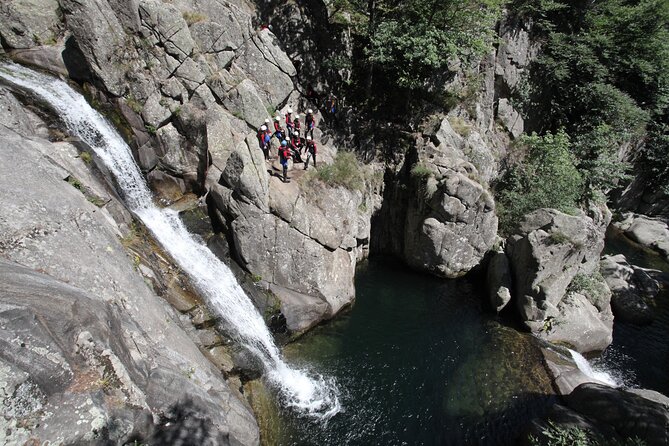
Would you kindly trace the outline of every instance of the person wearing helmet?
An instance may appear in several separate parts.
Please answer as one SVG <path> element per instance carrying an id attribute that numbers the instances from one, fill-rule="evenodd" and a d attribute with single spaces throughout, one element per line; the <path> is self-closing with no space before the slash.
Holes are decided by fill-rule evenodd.
<path id="1" fill-rule="evenodd" d="M 296 114 L 293 121 L 294 127 L 293 132 L 298 138 L 300 137 L 301 129 L 300 115 L 298 114 Z"/>
<path id="2" fill-rule="evenodd" d="M 302 152 L 304 148 L 304 143 L 302 139 L 295 133 L 293 133 L 293 137 L 291 139 L 289 146 L 291 150 L 292 155 L 294 162 L 302 163 L 304 162 L 301 156 Z"/>
<path id="3" fill-rule="evenodd" d="M 307 155 L 304 167 L 305 171 L 308 167 L 308 165 L 311 158 L 313 158 L 313 164 L 316 169 L 316 156 L 317 150 L 316 145 L 311 136 L 306 136 L 306 147 Z"/>
<path id="4" fill-rule="evenodd" d="M 316 124 L 312 109 L 309 109 L 305 117 L 305 135 L 310 135 L 313 139 L 313 132 Z"/>
<path id="5" fill-rule="evenodd" d="M 294 126 L 292 115 L 293 111 L 290 107 L 286 112 L 285 119 L 286 127 L 287 129 L 288 139 L 291 139 L 293 134 Z"/>
<path id="6" fill-rule="evenodd" d="M 288 161 L 291 156 L 291 152 L 286 140 L 281 141 L 281 146 L 279 150 L 280 164 L 282 165 L 283 177 L 283 181 L 284 183 L 288 182 L 287 174 L 288 166 Z"/>
<path id="7" fill-rule="evenodd" d="M 274 136 L 276 136 L 279 141 L 283 141 L 285 138 L 285 134 L 283 129 L 280 124 L 281 120 L 280 116 L 276 115 L 274 122 L 274 129 L 275 131 Z"/>
<path id="8" fill-rule="evenodd" d="M 267 136 L 267 130 L 268 130 L 266 125 L 262 125 L 258 131 L 257 136 L 259 143 L 259 147 L 263 152 L 266 160 L 269 160 L 269 139 Z"/>

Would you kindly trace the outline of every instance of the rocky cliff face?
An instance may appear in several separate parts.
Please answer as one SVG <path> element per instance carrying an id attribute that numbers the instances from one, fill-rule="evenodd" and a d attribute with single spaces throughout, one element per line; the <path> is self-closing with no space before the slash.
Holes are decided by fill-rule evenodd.
<path id="1" fill-rule="evenodd" d="M 0 379 L 1 393 L 0 444 L 15 444 L 49 441 L 67 444 L 133 443 L 182 444 L 186 439 L 205 444 L 258 444 L 260 435 L 250 408 L 187 334 L 178 315 L 155 294 L 137 270 L 136 260 L 127 254 L 121 242 L 131 218 L 105 186 L 97 181 L 73 144 L 44 140 L 46 126 L 3 90 L 2 109 L 12 109 L 12 122 L 0 125 L 0 247 L 0 345 Z"/>
<path id="2" fill-rule="evenodd" d="M 353 280 L 355 262 L 367 252 L 370 216 L 375 206 L 374 192 L 367 184 L 358 192 L 327 186 L 318 181 L 299 181 L 301 164 L 292 165 L 293 183 L 286 185 L 277 180 L 279 166 L 265 161 L 255 138 L 256 129 L 276 111 L 293 107 L 298 112 L 317 107 L 300 96 L 294 82 L 297 71 L 271 31 L 254 26 L 255 9 L 245 2 L 224 3 L 213 1 L 111 1 L 77 2 L 65 0 L 51 3 L 35 17 L 31 8 L 17 2 L 1 11 L 4 22 L 17 24 L 0 30 L 5 47 L 16 59 L 68 75 L 74 80 L 85 85 L 94 102 L 107 109 L 131 142 L 137 161 L 164 205 L 175 202 L 188 192 L 206 195 L 217 228 L 224 231 L 238 262 L 277 295 L 288 322 L 290 331 L 300 332 L 341 309 L 354 299 Z M 338 150 L 316 129 L 314 136 L 319 146 L 318 163 L 332 163 Z M 320 127 L 326 123 L 320 115 L 316 115 Z"/>

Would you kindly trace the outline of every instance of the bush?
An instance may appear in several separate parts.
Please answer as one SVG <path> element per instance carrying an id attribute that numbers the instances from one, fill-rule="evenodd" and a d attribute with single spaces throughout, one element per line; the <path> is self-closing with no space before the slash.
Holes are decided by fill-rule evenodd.
<path id="1" fill-rule="evenodd" d="M 527 214 L 539 208 L 554 208 L 570 214 L 573 208 L 577 207 L 582 193 L 583 180 L 575 165 L 575 159 L 569 150 L 570 142 L 568 135 L 562 130 L 554 134 L 548 133 L 541 137 L 535 134 L 519 138 L 519 149 L 523 151 L 519 164 L 509 174 L 498 190 L 500 229 L 506 234 Z"/>
<path id="2" fill-rule="evenodd" d="M 364 174 L 354 153 L 346 151 L 339 151 L 336 156 L 333 163 L 329 165 L 321 164 L 319 168 L 315 171 L 314 178 L 315 178 L 330 186 L 341 186 L 351 190 L 360 190 L 364 187 L 365 181 Z"/>

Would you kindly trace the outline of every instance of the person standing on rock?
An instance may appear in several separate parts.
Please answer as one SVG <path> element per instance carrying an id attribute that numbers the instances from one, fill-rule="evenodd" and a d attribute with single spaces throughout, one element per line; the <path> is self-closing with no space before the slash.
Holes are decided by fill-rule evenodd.
<path id="1" fill-rule="evenodd" d="M 293 132 L 297 135 L 298 139 L 300 137 L 301 131 L 301 126 L 300 119 L 299 121 L 300 115 L 298 114 L 296 114 L 293 122 L 294 126 Z"/>
<path id="2" fill-rule="evenodd" d="M 281 141 L 281 146 L 279 150 L 280 164 L 282 165 L 283 177 L 283 181 L 284 183 L 288 182 L 287 172 L 288 168 L 288 161 L 291 157 L 291 153 L 290 149 L 286 140 Z"/>
<path id="3" fill-rule="evenodd" d="M 316 145 L 311 136 L 306 136 L 306 145 L 307 155 L 304 167 L 305 171 L 308 167 L 309 161 L 313 156 L 313 164 L 316 169 L 316 156 L 317 150 Z"/>
<path id="4" fill-rule="evenodd" d="M 263 152 L 266 160 L 269 160 L 269 143 L 271 135 L 268 138 L 267 125 L 262 125 L 258 131 L 257 136 L 259 142 L 259 146 Z"/>
<path id="5" fill-rule="evenodd" d="M 313 139 L 313 132 L 316 124 L 312 109 L 309 109 L 305 117 L 305 135 L 310 135 Z"/>
<path id="6" fill-rule="evenodd" d="M 280 124 L 281 120 L 280 116 L 276 115 L 274 123 L 274 128 L 275 132 L 274 135 L 279 141 L 283 141 L 285 138 L 285 134 L 283 129 Z"/>
<path id="7" fill-rule="evenodd" d="M 293 111 L 290 107 L 286 113 L 285 118 L 285 122 L 287 131 L 288 139 L 292 139 L 294 128 L 294 124 L 292 115 Z"/>

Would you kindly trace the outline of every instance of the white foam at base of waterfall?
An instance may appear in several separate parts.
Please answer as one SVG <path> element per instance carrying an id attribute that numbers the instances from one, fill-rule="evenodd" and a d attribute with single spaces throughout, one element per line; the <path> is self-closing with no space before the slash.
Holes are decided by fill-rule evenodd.
<path id="1" fill-rule="evenodd" d="M 81 95 L 64 82 L 49 76 L 9 62 L 1 62 L 0 67 L 0 78 L 5 80 L 10 86 L 35 95 L 49 105 L 63 121 L 70 132 L 88 145 L 114 177 L 118 190 L 126 205 L 144 224 L 173 259 L 190 278 L 197 289 L 216 313 L 228 322 L 237 340 L 260 360 L 265 370 L 265 377 L 279 392 L 285 405 L 318 419 L 327 420 L 341 410 L 337 387 L 333 380 L 292 368 L 284 362 L 264 321 L 227 266 L 222 262 L 205 246 L 198 242 L 187 230 L 176 212 L 168 209 L 160 209 L 154 205 L 152 195 L 132 156 L 130 148 L 106 119 L 91 107 Z"/>
<path id="2" fill-rule="evenodd" d="M 579 353 L 570 349 L 570 353 L 579 370 L 585 375 L 590 378 L 595 382 L 602 383 L 614 387 L 620 387 L 621 384 L 608 372 L 603 370 L 598 370 L 592 367 L 588 360 Z"/>

